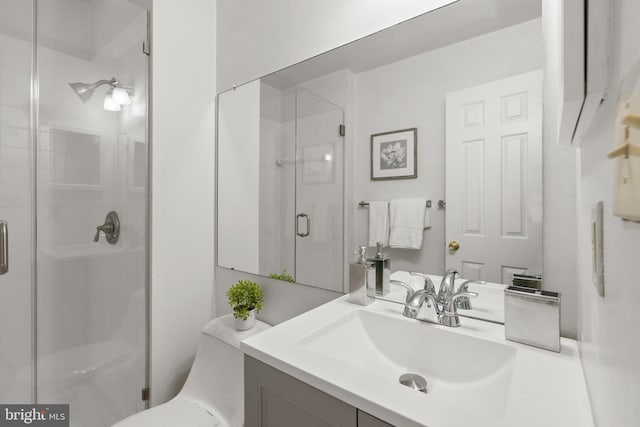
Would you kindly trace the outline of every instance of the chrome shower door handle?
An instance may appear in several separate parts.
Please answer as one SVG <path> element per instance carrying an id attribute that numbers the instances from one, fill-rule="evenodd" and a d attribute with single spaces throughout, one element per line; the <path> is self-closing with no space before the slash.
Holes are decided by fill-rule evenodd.
<path id="1" fill-rule="evenodd" d="M 304 213 L 301 213 L 296 215 L 296 234 L 301 237 L 306 237 L 310 235 L 310 227 L 311 223 L 309 215 L 308 215 Z M 302 233 L 301 234 L 300 229 L 299 222 L 300 218 L 305 218 L 306 220 L 306 232 Z"/>
<path id="2" fill-rule="evenodd" d="M 7 221 L 0 220 L 0 275 L 6 274 L 9 269 L 9 258 L 8 235 L 8 225 Z"/>

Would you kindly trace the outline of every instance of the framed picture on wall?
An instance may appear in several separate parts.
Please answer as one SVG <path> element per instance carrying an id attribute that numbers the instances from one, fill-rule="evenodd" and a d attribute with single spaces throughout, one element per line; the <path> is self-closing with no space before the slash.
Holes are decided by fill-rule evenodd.
<path id="1" fill-rule="evenodd" d="M 375 134 L 371 134 L 371 181 L 381 180 L 417 178 L 417 128 L 406 129 Z"/>

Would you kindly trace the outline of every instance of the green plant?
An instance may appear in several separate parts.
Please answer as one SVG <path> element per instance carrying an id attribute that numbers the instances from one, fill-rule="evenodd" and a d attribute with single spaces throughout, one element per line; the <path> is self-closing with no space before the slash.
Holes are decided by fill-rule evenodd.
<path id="1" fill-rule="evenodd" d="M 255 309 L 257 314 L 262 308 L 264 295 L 262 290 L 259 285 L 254 282 L 246 280 L 240 280 L 228 290 L 226 294 L 229 304 L 233 309 L 235 318 L 247 320 L 250 311 Z"/>
<path id="2" fill-rule="evenodd" d="M 278 274 L 274 273 L 269 273 L 268 277 L 275 279 L 281 280 L 293 283 L 295 283 L 295 279 L 290 275 L 286 273 L 288 271 L 285 269 L 283 269 L 282 273 Z"/>

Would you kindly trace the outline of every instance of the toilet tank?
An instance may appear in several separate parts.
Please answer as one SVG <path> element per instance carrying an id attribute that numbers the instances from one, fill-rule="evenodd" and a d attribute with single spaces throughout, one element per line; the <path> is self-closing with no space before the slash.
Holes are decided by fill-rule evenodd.
<path id="1" fill-rule="evenodd" d="M 209 322 L 202 330 L 199 346 L 194 362 L 185 384 L 178 396 L 184 397 L 194 401 L 210 412 L 215 413 L 231 426 L 242 426 L 244 414 L 244 391 L 243 354 L 240 348 L 240 342 L 245 339 L 269 328 L 267 324 L 258 320 L 253 328 L 247 331 L 237 331 L 234 326 L 234 319 L 232 315 L 225 315 L 217 318 Z"/>

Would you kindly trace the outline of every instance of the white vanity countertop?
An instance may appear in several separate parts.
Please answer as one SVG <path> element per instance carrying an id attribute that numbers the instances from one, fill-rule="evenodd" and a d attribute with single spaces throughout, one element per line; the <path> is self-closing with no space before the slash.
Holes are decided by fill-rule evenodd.
<path id="1" fill-rule="evenodd" d="M 505 340 L 503 325 L 461 317 L 462 327 L 451 328 L 402 317 L 402 305 L 380 300 L 366 307 L 350 304 L 344 296 L 294 318 L 242 342 L 240 347 L 247 354 L 376 417 L 397 426 L 464 427 L 475 426 L 498 427 L 564 427 L 568 426 L 585 427 L 594 426 L 576 341 L 567 339 L 561 339 L 562 353 L 556 353 Z M 465 404 L 465 397 L 444 402 L 401 385 L 396 380 L 380 381 L 380 377 L 337 361 L 301 344 L 302 340 L 333 322 L 360 310 L 398 319 L 412 327 L 436 328 L 508 346 L 514 349 L 516 354 L 505 410 L 498 416 L 477 411 Z M 468 353 L 468 363 L 473 365 L 476 355 Z M 324 351 L 341 352 L 339 348 Z M 418 357 L 430 358 L 429 353 Z M 404 342 L 396 342 L 401 349 Z"/>

